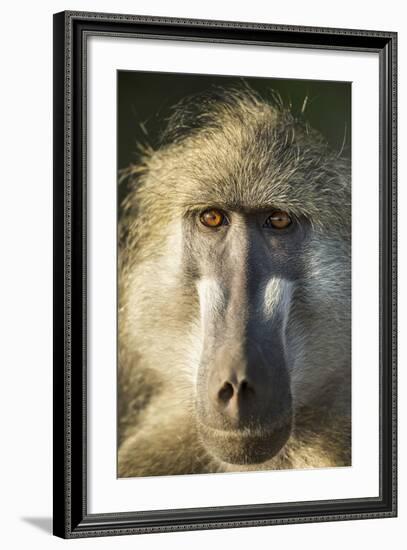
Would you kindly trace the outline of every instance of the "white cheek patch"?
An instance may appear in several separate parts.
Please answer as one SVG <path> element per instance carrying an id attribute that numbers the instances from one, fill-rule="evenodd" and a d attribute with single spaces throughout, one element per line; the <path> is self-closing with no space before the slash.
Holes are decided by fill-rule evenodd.
<path id="1" fill-rule="evenodd" d="M 198 374 L 203 348 L 203 337 L 200 323 L 195 321 L 189 328 L 188 333 L 182 355 L 180 358 L 179 362 L 186 380 L 189 380 L 193 387 L 196 388 Z M 190 392 L 191 392 L 190 385 L 188 385 L 187 390 L 190 394 L 186 396 L 186 400 L 191 398 Z"/>
<path id="2" fill-rule="evenodd" d="M 272 320 L 281 324 L 281 333 L 283 346 L 286 351 L 287 349 L 286 331 L 288 322 L 293 291 L 293 283 L 288 281 L 277 278 L 274 278 L 269 280 L 265 288 L 263 298 L 263 314 L 266 320 Z"/>
<path id="3" fill-rule="evenodd" d="M 200 326 L 195 326 L 195 330 L 191 336 L 191 350 L 194 349 L 194 352 L 190 356 L 191 363 L 194 365 L 193 373 L 194 381 L 194 388 L 196 384 L 200 360 L 203 349 L 205 327 L 214 322 L 215 318 L 220 316 L 225 310 L 227 301 L 225 292 L 216 280 L 212 278 L 202 278 L 197 284 L 197 288 L 200 305 Z"/>
<path id="4" fill-rule="evenodd" d="M 287 321 L 292 295 L 293 283 L 289 281 L 278 278 L 273 278 L 268 281 L 265 287 L 262 299 L 262 306 L 263 314 L 266 319 L 271 319 L 277 316 L 281 316 L 282 320 Z"/>
<path id="5" fill-rule="evenodd" d="M 197 284 L 197 288 L 200 302 L 201 320 L 204 322 L 209 319 L 220 314 L 224 311 L 226 303 L 226 297 L 223 289 L 215 279 L 207 278 L 202 278 Z"/>

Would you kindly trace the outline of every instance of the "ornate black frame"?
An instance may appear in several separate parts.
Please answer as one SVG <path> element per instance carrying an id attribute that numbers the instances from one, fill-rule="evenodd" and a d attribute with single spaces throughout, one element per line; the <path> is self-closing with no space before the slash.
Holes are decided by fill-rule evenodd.
<path id="1" fill-rule="evenodd" d="M 388 517 L 397 515 L 396 334 L 397 311 L 396 222 L 396 79 L 397 75 L 396 62 L 397 34 L 392 32 L 290 26 L 78 12 L 63 12 L 54 15 L 54 535 L 66 538 L 279 524 Z M 239 506 L 100 514 L 87 514 L 86 425 L 86 288 L 86 52 L 87 36 L 97 34 L 178 40 L 217 42 L 377 52 L 380 62 L 380 252 L 380 497 L 372 498 Z"/>

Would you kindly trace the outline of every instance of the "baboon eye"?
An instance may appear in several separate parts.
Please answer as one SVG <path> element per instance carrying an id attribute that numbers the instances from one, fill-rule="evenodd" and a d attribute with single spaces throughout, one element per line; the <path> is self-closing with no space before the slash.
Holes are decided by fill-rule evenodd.
<path id="1" fill-rule="evenodd" d="M 227 219 L 225 215 L 220 210 L 216 209 L 208 209 L 200 214 L 200 220 L 202 224 L 208 227 L 212 228 L 216 228 L 227 224 Z"/>
<path id="2" fill-rule="evenodd" d="M 292 220 L 288 213 L 280 210 L 276 210 L 268 217 L 264 224 L 264 227 L 272 227 L 276 229 L 284 229 L 291 225 Z"/>

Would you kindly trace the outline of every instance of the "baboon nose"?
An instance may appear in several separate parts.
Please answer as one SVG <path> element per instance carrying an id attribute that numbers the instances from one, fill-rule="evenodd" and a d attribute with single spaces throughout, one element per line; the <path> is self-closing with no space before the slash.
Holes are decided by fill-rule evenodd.
<path id="1" fill-rule="evenodd" d="M 246 410 L 250 402 L 254 401 L 256 394 L 254 386 L 246 379 L 243 379 L 238 382 L 233 382 L 229 380 L 224 382 L 218 391 L 217 396 L 218 407 L 221 411 L 232 419 L 238 419 L 244 410 Z"/>
<path id="2" fill-rule="evenodd" d="M 218 398 L 220 402 L 226 404 L 232 399 L 240 398 L 244 398 L 248 397 L 248 394 L 255 394 L 254 388 L 250 385 L 246 379 L 244 379 L 238 383 L 234 383 L 227 381 L 222 385 L 218 392 Z"/>

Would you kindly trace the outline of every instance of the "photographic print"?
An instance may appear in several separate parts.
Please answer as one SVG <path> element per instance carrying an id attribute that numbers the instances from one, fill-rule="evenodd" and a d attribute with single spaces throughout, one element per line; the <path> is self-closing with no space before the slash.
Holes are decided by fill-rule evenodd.
<path id="1" fill-rule="evenodd" d="M 118 238 L 117 243 L 118 318 L 117 471 L 118 478 L 252 471 L 342 467 L 352 466 L 351 416 L 351 82 L 344 82 L 203 75 L 133 71 L 117 71 Z"/>
<path id="2" fill-rule="evenodd" d="M 393 517 L 397 516 L 397 33 L 391 32 L 68 11 L 54 14 L 54 197 L 53 533 L 58 537 L 71 538 Z"/>

